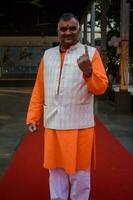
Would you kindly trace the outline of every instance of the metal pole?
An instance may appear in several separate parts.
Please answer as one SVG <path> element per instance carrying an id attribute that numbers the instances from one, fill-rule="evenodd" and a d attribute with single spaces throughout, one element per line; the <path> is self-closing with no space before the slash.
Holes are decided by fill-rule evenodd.
<path id="1" fill-rule="evenodd" d="M 95 2 L 93 1 L 91 5 L 91 45 L 94 46 L 95 46 Z"/>
<path id="2" fill-rule="evenodd" d="M 84 33 L 83 31 L 84 34 L 83 39 L 83 43 L 86 44 L 87 44 L 88 40 L 87 42 L 87 13 L 84 17 Z"/>
<path id="3" fill-rule="evenodd" d="M 105 67 L 106 69 L 107 55 L 107 44 L 106 46 L 107 40 L 107 13 L 109 1 L 107 0 L 102 0 L 102 4 L 101 6 L 102 10 L 101 17 L 101 53 L 102 59 Z"/>

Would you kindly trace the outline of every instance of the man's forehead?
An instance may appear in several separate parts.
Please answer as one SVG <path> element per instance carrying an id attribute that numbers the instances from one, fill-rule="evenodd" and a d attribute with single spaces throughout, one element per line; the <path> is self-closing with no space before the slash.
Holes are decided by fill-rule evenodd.
<path id="1" fill-rule="evenodd" d="M 66 27 L 71 25 L 76 26 L 78 26 L 78 23 L 76 19 L 75 18 L 71 18 L 71 19 L 66 21 L 62 20 L 61 19 L 58 25 L 61 26 L 66 26 Z"/>

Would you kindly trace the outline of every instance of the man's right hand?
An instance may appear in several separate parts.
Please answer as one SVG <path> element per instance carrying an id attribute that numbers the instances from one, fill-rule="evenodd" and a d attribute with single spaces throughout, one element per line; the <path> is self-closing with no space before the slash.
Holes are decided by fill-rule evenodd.
<path id="1" fill-rule="evenodd" d="M 28 130 L 33 133 L 34 132 L 36 132 L 38 128 L 36 124 L 37 123 L 32 123 L 28 125 Z"/>

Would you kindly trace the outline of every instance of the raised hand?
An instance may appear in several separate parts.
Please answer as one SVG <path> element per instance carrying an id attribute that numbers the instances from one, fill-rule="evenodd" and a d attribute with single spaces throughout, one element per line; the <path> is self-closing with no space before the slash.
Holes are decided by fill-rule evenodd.
<path id="1" fill-rule="evenodd" d="M 80 69 L 84 74 L 85 76 L 90 77 L 92 73 L 92 67 L 89 57 L 88 48 L 86 44 L 85 46 L 85 54 L 84 54 L 77 59 L 77 62 Z"/>

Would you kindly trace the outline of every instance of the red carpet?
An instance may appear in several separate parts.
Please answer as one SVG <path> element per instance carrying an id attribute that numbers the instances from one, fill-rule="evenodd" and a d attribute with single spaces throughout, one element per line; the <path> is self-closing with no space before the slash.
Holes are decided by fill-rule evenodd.
<path id="1" fill-rule="evenodd" d="M 97 159 L 97 163 L 95 172 L 93 173 L 92 180 L 92 187 L 91 200 L 132 200 L 133 198 L 133 159 L 132 155 L 128 153 L 128 152 L 114 137 L 102 123 L 98 120 L 96 120 L 96 142 L 97 154 L 96 152 Z"/>
<path id="2" fill-rule="evenodd" d="M 103 125 L 99 120 L 96 120 L 97 125 L 96 127 L 97 161 L 96 171 L 92 173 L 92 185 L 91 200 L 133 200 L 133 158 L 112 135 Z M 48 174 L 47 170 L 44 170 L 42 165 L 43 161 L 43 135 L 39 128 L 39 134 L 27 134 L 19 147 L 6 171 L 5 175 L 1 178 L 0 187 L 0 200 L 49 200 Z"/>

